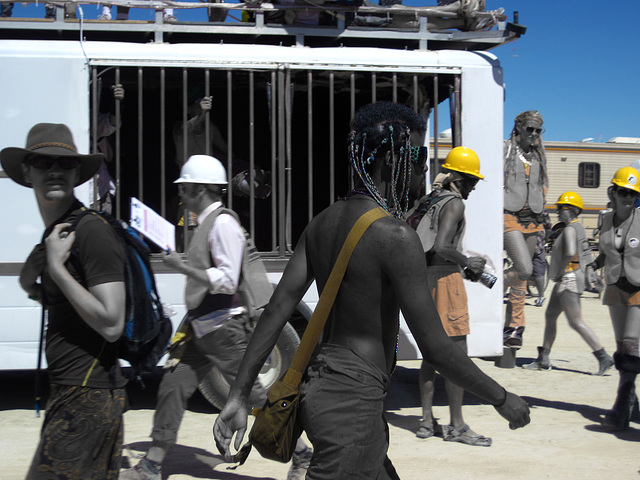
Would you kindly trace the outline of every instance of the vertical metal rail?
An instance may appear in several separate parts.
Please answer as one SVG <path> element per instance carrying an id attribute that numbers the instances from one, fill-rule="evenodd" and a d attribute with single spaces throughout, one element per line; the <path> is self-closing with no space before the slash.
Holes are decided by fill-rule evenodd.
<path id="1" fill-rule="evenodd" d="M 187 158 L 187 141 L 188 135 L 187 128 L 188 114 L 187 116 L 188 90 L 188 72 L 186 68 L 183 68 L 182 73 L 182 121 L 183 139 L 182 158 L 181 165 L 185 165 Z M 183 252 L 187 251 L 189 240 L 188 230 L 191 217 L 191 212 L 185 208 L 183 210 Z"/>
<path id="2" fill-rule="evenodd" d="M 313 177 L 314 179 L 313 170 L 313 80 L 312 71 L 307 71 L 307 78 L 307 134 L 308 138 L 307 142 L 307 167 L 308 171 L 307 176 L 307 203 L 308 207 L 307 220 L 309 223 L 313 217 Z"/>
<path id="3" fill-rule="evenodd" d="M 211 155 L 211 111 L 207 111 L 205 115 L 205 155 Z M 205 87 L 204 96 L 209 98 L 210 94 L 210 73 L 209 69 L 205 69 L 205 77 L 204 81 L 205 83 Z M 213 101 L 212 103 L 212 109 L 213 107 Z"/>
<path id="4" fill-rule="evenodd" d="M 434 150 L 433 152 L 435 161 L 433 163 L 434 175 L 430 175 L 433 177 L 439 173 L 440 173 L 439 160 L 438 161 L 439 155 L 438 151 L 439 149 L 439 99 L 439 78 L 438 74 L 435 74 L 433 80 L 433 101 L 434 128 L 433 126 L 434 134 Z"/>
<path id="5" fill-rule="evenodd" d="M 91 130 L 90 134 L 91 142 L 91 152 L 94 154 L 98 153 L 97 143 L 98 143 L 97 133 L 98 119 L 98 111 L 99 107 L 98 98 L 98 80 L 96 67 L 92 67 L 91 94 Z M 98 173 L 96 172 L 93 177 L 93 189 L 92 196 L 94 205 L 97 205 L 98 197 L 98 188 L 97 184 L 98 178 Z"/>
<path id="6" fill-rule="evenodd" d="M 188 147 L 187 149 L 188 128 L 187 130 L 188 114 L 187 98 L 188 78 L 188 72 L 186 68 L 183 68 L 182 73 L 182 126 L 183 134 L 182 157 L 181 164 L 185 163 L 187 159 Z"/>
<path id="7" fill-rule="evenodd" d="M 278 223 L 278 197 L 277 193 L 280 187 L 279 178 L 277 171 L 278 145 L 277 128 L 277 90 L 277 76 L 276 71 L 271 71 L 270 100 L 270 120 L 271 142 L 271 167 L 270 169 L 271 175 L 271 250 L 275 253 L 278 243 L 277 233 Z"/>
<path id="8" fill-rule="evenodd" d="M 454 78 L 455 99 L 454 132 L 454 147 L 462 145 L 462 138 L 461 115 L 462 111 L 461 102 L 461 76 L 457 74 Z"/>
<path id="9" fill-rule="evenodd" d="M 232 86 L 233 76 L 231 70 L 227 70 L 226 81 L 227 79 L 227 166 L 226 164 L 228 179 L 232 178 L 232 137 L 233 127 L 232 129 L 233 111 Z M 233 209 L 233 187 L 229 181 L 227 192 L 227 204 L 228 208 Z"/>
<path id="10" fill-rule="evenodd" d="M 286 251 L 285 238 L 285 202 L 286 198 L 283 189 L 285 182 L 285 120 L 284 116 L 285 88 L 285 81 L 284 66 L 278 66 L 277 97 L 277 105 L 278 139 L 277 137 L 278 147 L 277 176 L 278 180 L 277 184 L 278 204 L 278 252 L 280 256 L 284 256 Z"/>
<path id="11" fill-rule="evenodd" d="M 143 70 L 140 66 L 138 69 L 138 193 L 140 202 L 144 202 L 143 180 L 144 172 L 143 164 L 144 154 L 143 143 L 143 128 L 144 124 L 143 119 L 144 119 L 143 108 Z"/>
<path id="12" fill-rule="evenodd" d="M 397 91 L 398 87 L 397 78 L 397 73 L 393 73 L 392 78 L 392 99 L 393 103 L 397 103 Z"/>
<path id="13" fill-rule="evenodd" d="M 371 77 L 371 103 L 375 103 L 377 98 L 377 76 L 375 72 L 372 72 Z"/>
<path id="14" fill-rule="evenodd" d="M 419 105 L 418 100 L 419 102 L 418 96 L 419 92 L 418 83 L 418 78 L 417 74 L 413 74 L 412 78 L 413 96 L 413 108 L 416 113 L 420 112 L 419 111 Z"/>
<path id="15" fill-rule="evenodd" d="M 287 253 L 292 251 L 292 212 L 293 208 L 292 189 L 292 110 L 292 98 L 293 92 L 291 78 L 291 71 L 289 66 L 285 66 L 285 125 L 286 129 L 285 133 L 286 151 L 285 161 L 286 161 L 285 173 L 286 183 L 286 193 L 287 197 L 286 204 L 286 239 Z"/>
<path id="16" fill-rule="evenodd" d="M 115 138 L 115 157 L 116 177 L 115 181 L 116 187 L 116 201 L 115 210 L 116 218 L 121 218 L 121 149 L 121 126 L 122 120 L 121 101 L 117 100 L 115 106 L 116 125 Z M 115 83 L 119 85 L 121 81 L 120 77 L 121 71 L 118 66 L 115 70 Z"/>
<path id="17" fill-rule="evenodd" d="M 249 208 L 249 231 L 252 237 L 255 238 L 255 89 L 255 75 L 252 70 L 249 74 L 249 159 L 249 183 L 250 187 L 249 196 L 250 203 Z"/>
<path id="18" fill-rule="evenodd" d="M 166 219 L 166 205 L 167 201 L 166 188 L 166 146 L 165 142 L 166 132 L 166 72 L 164 67 L 161 67 L 160 72 L 160 153 L 161 175 L 160 181 L 161 203 L 161 216 Z"/>
<path id="19" fill-rule="evenodd" d="M 329 205 L 332 205 L 335 201 L 335 83 L 335 73 L 331 70 L 329 78 L 329 137 L 329 196 L 330 194 Z"/>
<path id="20" fill-rule="evenodd" d="M 354 118 L 355 114 L 356 106 L 355 91 L 356 93 L 355 77 L 355 73 L 351 71 L 350 78 L 350 120 Z M 353 167 L 350 161 L 348 161 L 348 186 L 349 190 L 354 190 L 354 176 Z"/>

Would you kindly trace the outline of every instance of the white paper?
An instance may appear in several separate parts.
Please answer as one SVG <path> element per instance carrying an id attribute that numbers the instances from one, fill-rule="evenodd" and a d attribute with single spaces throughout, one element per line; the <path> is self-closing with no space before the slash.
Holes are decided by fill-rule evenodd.
<path id="1" fill-rule="evenodd" d="M 175 226 L 166 220 L 149 207 L 142 203 L 136 198 L 131 198 L 130 226 L 142 234 L 154 243 L 164 250 L 168 249 L 175 250 Z"/>

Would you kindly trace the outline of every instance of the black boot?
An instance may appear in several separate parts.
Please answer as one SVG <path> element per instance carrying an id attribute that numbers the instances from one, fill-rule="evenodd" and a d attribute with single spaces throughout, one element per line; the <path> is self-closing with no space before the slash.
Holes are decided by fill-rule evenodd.
<path id="1" fill-rule="evenodd" d="M 623 430 L 628 428 L 632 412 L 635 405 L 635 380 L 637 375 L 640 371 L 640 358 L 633 356 L 616 352 L 614 355 L 615 366 L 619 370 L 620 376 L 617 397 L 611 410 L 605 414 L 603 425 L 616 430 Z"/>
<path id="2" fill-rule="evenodd" d="M 525 328 L 523 325 L 518 327 L 505 327 L 503 333 L 503 343 L 505 347 L 517 349 L 521 348 L 523 343 L 523 333 Z"/>
<path id="3" fill-rule="evenodd" d="M 604 348 L 602 348 L 593 352 L 593 353 L 599 363 L 599 370 L 592 374 L 598 376 L 602 376 L 607 370 L 613 366 L 615 362 L 612 357 L 607 354 Z"/>
<path id="4" fill-rule="evenodd" d="M 549 357 L 550 353 L 550 349 L 545 349 L 541 346 L 537 347 L 538 351 L 538 355 L 537 359 L 533 362 L 529 364 L 525 364 L 522 368 L 533 370 L 544 370 L 548 371 L 552 369 L 551 368 Z"/>

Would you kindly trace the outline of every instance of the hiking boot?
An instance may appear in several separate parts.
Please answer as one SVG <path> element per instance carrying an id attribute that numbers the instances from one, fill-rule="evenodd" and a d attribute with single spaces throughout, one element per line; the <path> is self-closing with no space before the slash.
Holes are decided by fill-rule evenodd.
<path id="1" fill-rule="evenodd" d="M 599 370 L 592 374 L 598 376 L 602 376 L 607 370 L 613 366 L 615 362 L 612 357 L 607 354 L 604 348 L 593 352 L 594 356 L 595 356 L 599 363 Z"/>
<path id="2" fill-rule="evenodd" d="M 503 334 L 503 344 L 505 347 L 517 349 L 521 348 L 523 343 L 523 334 L 525 327 L 521 326 L 517 327 L 505 327 Z"/>
<path id="3" fill-rule="evenodd" d="M 292 460 L 292 464 L 289 471 L 287 476 L 287 480 L 304 480 L 308 468 L 309 468 L 311 459 L 313 454 L 313 450 L 308 447 L 300 452 L 294 452 Z"/>
<path id="4" fill-rule="evenodd" d="M 135 466 L 125 470 L 120 473 L 118 480 L 162 480 L 161 471 L 161 465 L 155 462 L 152 462 L 145 457 Z"/>
<path id="5" fill-rule="evenodd" d="M 177 19 L 174 15 L 165 15 L 163 18 L 163 22 L 166 23 L 174 23 L 178 20 Z"/>
<path id="6" fill-rule="evenodd" d="M 551 370 L 550 360 L 549 359 L 550 349 L 545 349 L 542 347 L 537 347 L 539 354 L 535 361 L 531 363 L 523 365 L 523 368 L 531 370 L 543 370 L 547 371 Z"/>

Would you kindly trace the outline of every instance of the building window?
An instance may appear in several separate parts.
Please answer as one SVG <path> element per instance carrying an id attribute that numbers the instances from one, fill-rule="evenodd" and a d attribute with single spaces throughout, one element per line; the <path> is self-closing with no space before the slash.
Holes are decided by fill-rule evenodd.
<path id="1" fill-rule="evenodd" d="M 578 182 L 578 186 L 582 188 L 599 188 L 600 184 L 600 164 L 593 162 L 583 162 L 579 164 Z"/>

